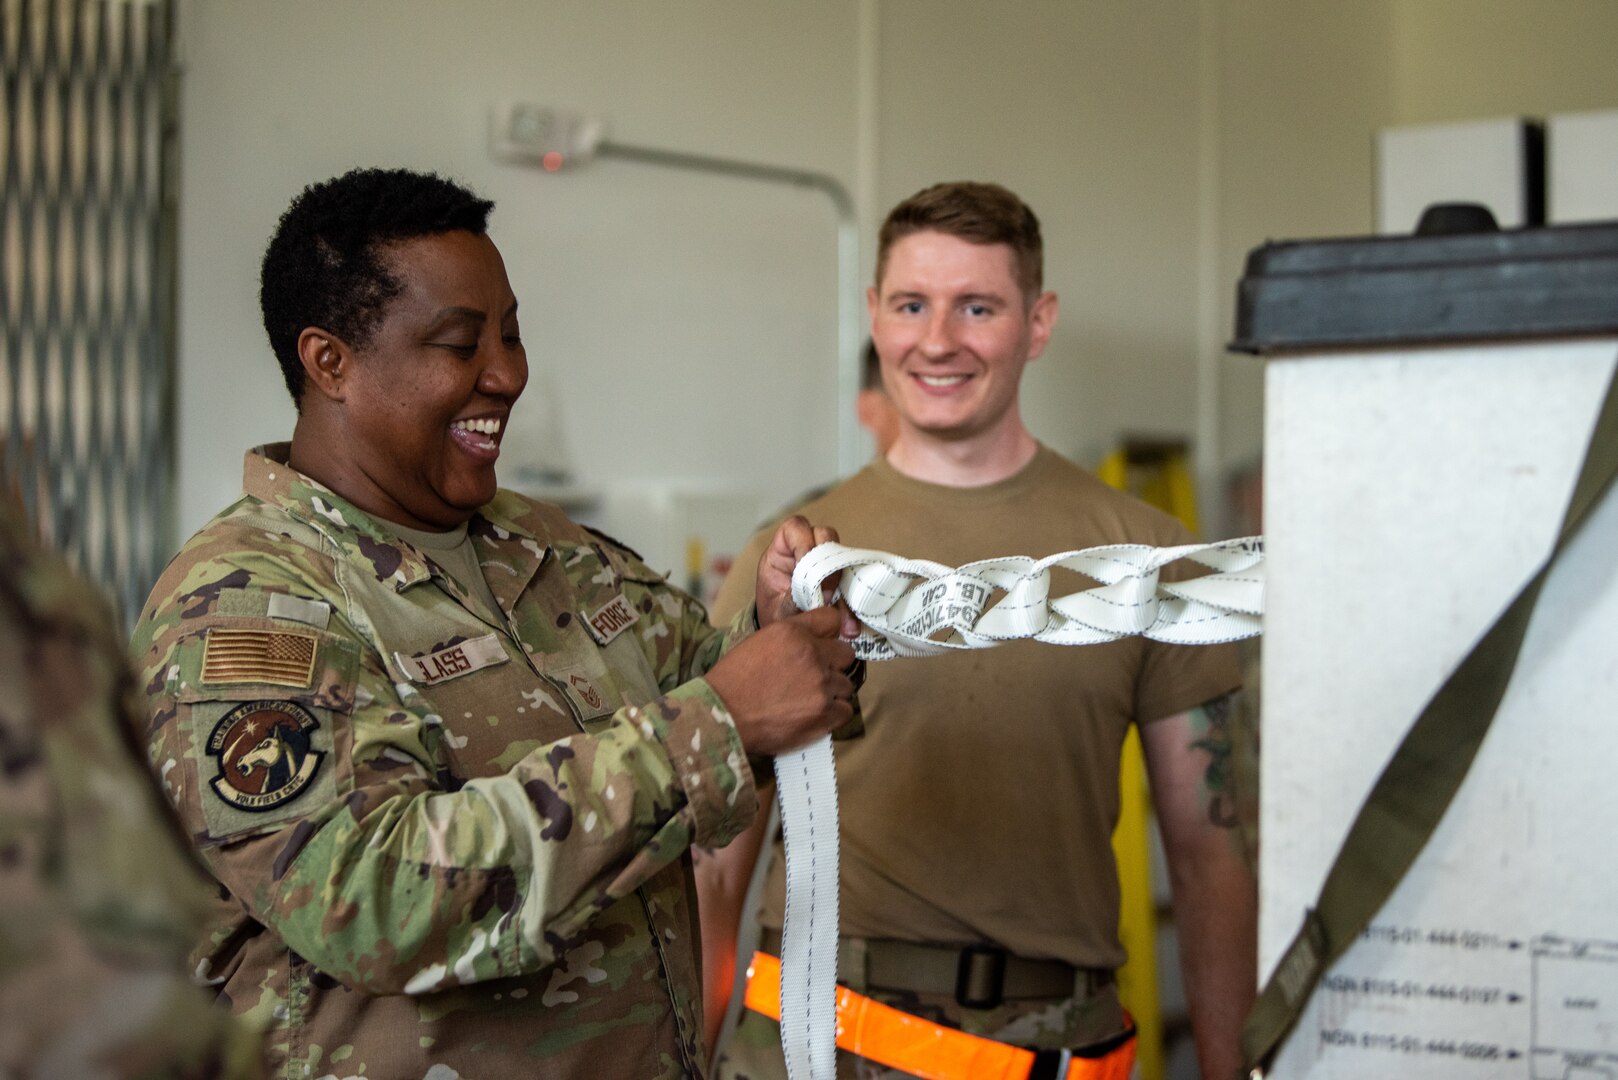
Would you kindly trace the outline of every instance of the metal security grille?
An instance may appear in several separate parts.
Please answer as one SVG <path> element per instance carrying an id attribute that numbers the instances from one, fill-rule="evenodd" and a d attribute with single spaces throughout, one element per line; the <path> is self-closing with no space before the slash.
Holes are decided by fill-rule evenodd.
<path id="1" fill-rule="evenodd" d="M 3 318 L 6 371 L 0 402 L 7 473 L 41 532 L 86 574 L 104 584 L 127 619 L 137 611 L 166 558 L 173 483 L 172 396 L 173 201 L 167 198 L 176 99 L 170 53 L 174 12 L 170 0 L 0 0 L 0 61 L 3 65 L 3 211 L 0 215 L 0 314 Z"/>

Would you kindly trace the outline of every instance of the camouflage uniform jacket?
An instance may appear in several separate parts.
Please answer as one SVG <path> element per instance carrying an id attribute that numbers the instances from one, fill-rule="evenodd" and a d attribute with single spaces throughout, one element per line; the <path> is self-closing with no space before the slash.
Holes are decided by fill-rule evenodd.
<path id="1" fill-rule="evenodd" d="M 731 718 L 701 677 L 736 637 L 707 627 L 703 609 L 626 550 L 572 523 L 558 509 L 503 491 L 470 520 L 470 534 L 500 611 L 493 613 L 419 552 L 326 488 L 289 468 L 283 443 L 247 454 L 244 496 L 188 542 L 156 585 L 134 636 L 150 706 L 149 754 L 184 824 L 224 890 L 197 966 L 237 1011 L 267 1028 L 270 1059 L 279 1076 L 496 1080 L 507 1077 L 668 1077 L 702 1074 L 700 980 L 689 845 L 725 843 L 756 811 L 753 779 Z"/>
<path id="2" fill-rule="evenodd" d="M 186 953 L 200 932 L 211 892 L 159 798 L 129 729 L 135 706 L 134 683 L 110 614 L 98 593 L 32 542 L 0 498 L 0 1077 L 22 1078 L 247 1078 L 261 1075 L 257 1039 L 187 980 Z"/>

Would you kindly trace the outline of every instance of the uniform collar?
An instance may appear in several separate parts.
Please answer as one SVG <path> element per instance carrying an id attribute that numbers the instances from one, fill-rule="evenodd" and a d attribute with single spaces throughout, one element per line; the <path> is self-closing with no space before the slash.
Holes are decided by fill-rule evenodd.
<path id="1" fill-rule="evenodd" d="M 426 555 L 377 520 L 319 482 L 290 467 L 290 443 L 279 442 L 253 448 L 245 454 L 243 484 L 244 492 L 318 529 L 350 557 L 373 564 L 380 580 L 392 580 L 399 591 L 434 576 Z M 521 500 L 501 490 L 496 498 L 473 514 L 468 530 L 478 548 L 480 560 L 495 558 L 515 570 L 521 566 L 532 572 L 545 559 L 550 547 L 548 539 L 539 537 L 521 521 Z M 496 596 L 505 607 L 508 598 L 496 587 Z"/>

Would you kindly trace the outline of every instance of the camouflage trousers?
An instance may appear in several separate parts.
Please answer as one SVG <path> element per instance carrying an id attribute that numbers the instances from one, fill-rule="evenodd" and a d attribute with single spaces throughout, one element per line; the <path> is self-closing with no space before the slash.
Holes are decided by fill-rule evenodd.
<path id="1" fill-rule="evenodd" d="M 1117 998 L 1115 985 L 1081 990 L 1066 998 L 1011 1001 L 992 1009 L 963 1009 L 951 995 L 888 990 L 876 987 L 854 987 L 874 1000 L 928 1020 L 1002 1042 L 1033 1049 L 1079 1049 L 1114 1039 L 1127 1028 L 1127 1018 Z M 786 1080 L 786 1068 L 780 1045 L 779 1023 L 759 1013 L 745 1009 L 716 1067 L 717 1080 Z M 901 1080 L 911 1075 L 838 1049 L 837 1055 L 837 1080 Z"/>

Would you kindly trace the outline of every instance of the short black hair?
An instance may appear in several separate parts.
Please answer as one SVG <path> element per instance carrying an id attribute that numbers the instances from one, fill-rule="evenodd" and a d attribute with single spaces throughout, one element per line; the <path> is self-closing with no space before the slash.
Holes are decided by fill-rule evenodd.
<path id="1" fill-rule="evenodd" d="M 436 175 L 403 169 L 363 168 L 306 187 L 283 213 L 265 252 L 261 268 L 260 303 L 265 328 L 295 404 L 300 404 L 306 376 L 298 354 L 298 338 L 306 328 L 318 325 L 357 349 L 369 344 L 387 305 L 404 287 L 380 257 L 384 246 L 418 237 L 459 230 L 484 235 L 493 204 L 460 185 Z"/>

